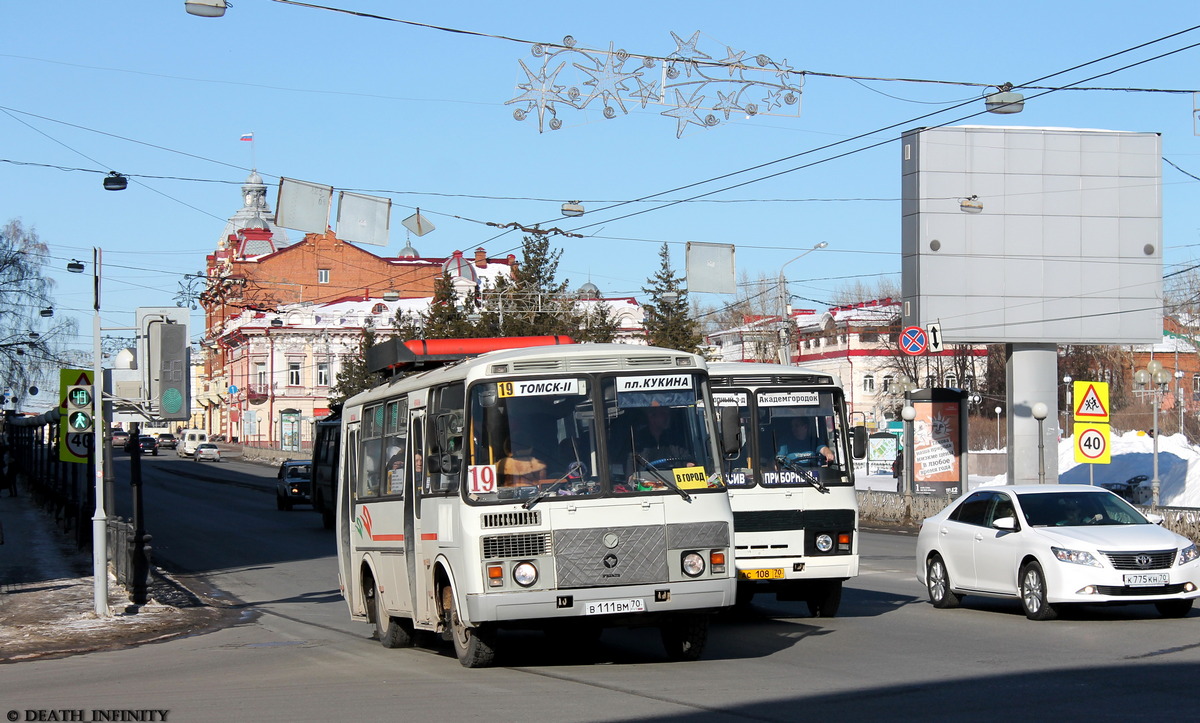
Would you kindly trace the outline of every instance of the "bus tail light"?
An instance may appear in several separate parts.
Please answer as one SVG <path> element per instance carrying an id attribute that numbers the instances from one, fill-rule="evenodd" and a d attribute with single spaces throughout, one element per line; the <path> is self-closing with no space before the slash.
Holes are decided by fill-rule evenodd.
<path id="1" fill-rule="evenodd" d="M 716 574 L 724 574 L 726 570 L 725 563 L 725 550 L 712 550 L 710 554 L 711 573 Z"/>
<path id="2" fill-rule="evenodd" d="M 504 582 L 503 577 L 504 573 L 503 566 L 496 564 L 487 565 L 487 570 L 488 582 L 490 587 L 498 587 L 502 586 Z"/>

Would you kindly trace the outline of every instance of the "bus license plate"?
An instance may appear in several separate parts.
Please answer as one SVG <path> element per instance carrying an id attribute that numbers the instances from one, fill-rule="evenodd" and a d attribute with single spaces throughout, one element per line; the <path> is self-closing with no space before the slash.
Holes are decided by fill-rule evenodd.
<path id="1" fill-rule="evenodd" d="M 1124 586 L 1133 587 L 1160 586 L 1169 584 L 1169 573 L 1135 573 L 1123 575 Z"/>
<path id="2" fill-rule="evenodd" d="M 747 580 L 765 580 L 782 579 L 786 576 L 783 568 L 770 568 L 768 569 L 755 569 L 739 570 L 739 578 Z"/>
<path id="3" fill-rule="evenodd" d="M 645 612 L 644 600 L 637 598 L 630 599 L 604 600 L 585 602 L 583 611 L 585 615 L 591 615 Z"/>

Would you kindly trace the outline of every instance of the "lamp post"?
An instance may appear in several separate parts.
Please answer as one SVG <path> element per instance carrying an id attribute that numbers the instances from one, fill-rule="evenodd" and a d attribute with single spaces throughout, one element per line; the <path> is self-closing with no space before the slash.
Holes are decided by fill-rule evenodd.
<path id="1" fill-rule="evenodd" d="M 1072 385 L 1073 379 L 1069 374 L 1063 376 L 1063 382 L 1065 386 L 1066 418 L 1066 424 L 1064 428 L 1064 436 L 1068 436 L 1073 427 L 1072 422 L 1073 418 L 1072 395 L 1073 390 Z"/>
<path id="2" fill-rule="evenodd" d="M 778 285 L 781 326 L 781 346 L 782 350 L 781 359 L 781 364 L 791 364 L 791 335 L 787 327 L 790 322 L 790 297 L 787 291 L 787 283 L 783 268 L 816 250 L 828 247 L 828 242 L 822 241 L 781 265 L 779 274 Z"/>
<path id="3" fill-rule="evenodd" d="M 1042 402 L 1036 402 L 1032 408 L 1032 414 L 1038 422 L 1038 442 L 1039 464 L 1039 484 L 1046 484 L 1045 476 L 1044 421 L 1048 414 L 1048 408 L 1046 404 Z"/>
<path id="4" fill-rule="evenodd" d="M 1176 402 L 1178 409 L 1178 433 L 1184 434 L 1184 396 L 1182 386 L 1182 380 L 1185 375 L 1183 370 L 1177 368 L 1175 372 L 1176 386 Z M 1175 365 L 1178 366 L 1178 361 Z"/>
<path id="5" fill-rule="evenodd" d="M 1160 500 L 1159 456 L 1158 427 L 1159 397 L 1163 385 L 1169 383 L 1170 374 L 1163 370 L 1161 362 L 1151 359 L 1145 369 L 1137 370 L 1134 374 L 1134 380 L 1136 384 L 1144 388 L 1151 384 L 1153 425 L 1152 431 L 1153 453 L 1153 476 L 1151 481 L 1152 493 L 1152 507 L 1158 507 Z"/>
<path id="6" fill-rule="evenodd" d="M 1002 411 L 1002 407 L 996 406 L 994 410 L 996 417 L 996 448 L 998 452 L 1000 448 L 1000 415 Z"/>
<path id="7" fill-rule="evenodd" d="M 97 616 L 108 617 L 110 613 L 108 602 L 107 540 L 107 515 L 105 510 L 103 429 L 104 425 L 102 396 L 103 390 L 100 310 L 101 306 L 101 286 L 102 252 L 98 247 L 93 247 L 93 280 L 94 304 L 93 327 L 93 436 L 92 442 L 95 507 L 93 522 L 94 611 Z M 82 273 L 85 265 L 73 259 L 66 268 L 73 273 Z"/>

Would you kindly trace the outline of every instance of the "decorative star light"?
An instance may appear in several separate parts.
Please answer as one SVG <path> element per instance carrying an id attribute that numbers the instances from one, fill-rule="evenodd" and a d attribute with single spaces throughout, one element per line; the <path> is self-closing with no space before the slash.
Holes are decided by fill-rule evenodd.
<path id="1" fill-rule="evenodd" d="M 562 128 L 559 110 L 584 110 L 599 98 L 606 119 L 629 113 L 626 100 L 644 109 L 651 104 L 670 107 L 660 114 L 677 119 L 677 139 L 690 124 L 709 128 L 729 119 L 733 111 L 747 115 L 799 115 L 805 71 L 797 71 L 785 60 L 778 64 L 765 55 L 755 55 L 753 64 L 744 63 L 746 52 L 725 45 L 725 57 L 719 61 L 699 48 L 700 31 L 685 40 L 672 31 L 676 48 L 666 56 L 630 54 L 609 44 L 608 50 L 580 48 L 570 35 L 559 45 L 533 44 L 531 54 L 541 62 L 535 71 L 519 60 L 528 82 L 517 84 L 519 95 L 505 102 L 517 106 L 512 115 L 518 122 L 537 112 L 539 132 Z M 560 75 L 568 65 L 580 73 L 576 81 L 559 81 Z"/>

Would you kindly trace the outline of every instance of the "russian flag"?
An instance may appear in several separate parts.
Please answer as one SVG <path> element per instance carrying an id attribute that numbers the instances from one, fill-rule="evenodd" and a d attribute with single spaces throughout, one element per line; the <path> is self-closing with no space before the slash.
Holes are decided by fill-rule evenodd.
<path id="1" fill-rule="evenodd" d="M 253 141 L 253 133 L 246 133 L 241 135 L 240 140 L 243 141 Z"/>

